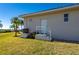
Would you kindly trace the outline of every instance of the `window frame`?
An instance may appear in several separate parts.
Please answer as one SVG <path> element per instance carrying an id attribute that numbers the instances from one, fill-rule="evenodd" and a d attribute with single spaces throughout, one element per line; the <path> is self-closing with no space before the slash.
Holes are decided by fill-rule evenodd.
<path id="1" fill-rule="evenodd" d="M 69 20 L 69 14 L 67 13 L 65 14 L 64 15 L 64 22 L 68 22 Z"/>

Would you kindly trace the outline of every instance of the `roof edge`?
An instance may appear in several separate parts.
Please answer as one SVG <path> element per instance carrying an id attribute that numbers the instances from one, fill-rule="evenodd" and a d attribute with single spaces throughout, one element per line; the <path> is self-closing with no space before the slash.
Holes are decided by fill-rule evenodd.
<path id="1" fill-rule="evenodd" d="M 52 12 L 65 9 L 77 7 L 79 7 L 79 4 L 75 5 L 69 6 L 62 8 L 55 9 L 53 10 L 48 10 L 39 12 L 31 13 L 18 16 L 22 18 L 34 15 L 41 14 L 48 12 Z"/>

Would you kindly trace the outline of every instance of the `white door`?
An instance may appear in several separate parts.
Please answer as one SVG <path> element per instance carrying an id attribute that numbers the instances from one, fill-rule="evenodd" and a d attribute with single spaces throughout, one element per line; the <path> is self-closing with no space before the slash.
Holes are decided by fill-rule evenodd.
<path id="1" fill-rule="evenodd" d="M 47 33 L 47 20 L 41 20 L 41 29 L 42 33 Z"/>

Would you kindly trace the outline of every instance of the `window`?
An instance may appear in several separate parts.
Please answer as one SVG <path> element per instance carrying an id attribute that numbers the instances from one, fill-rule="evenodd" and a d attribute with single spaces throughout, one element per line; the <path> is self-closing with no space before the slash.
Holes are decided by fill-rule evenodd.
<path id="1" fill-rule="evenodd" d="M 68 14 L 64 14 L 64 22 L 68 22 Z"/>
<path id="2" fill-rule="evenodd" d="M 29 19 L 29 21 L 32 21 L 32 19 Z"/>

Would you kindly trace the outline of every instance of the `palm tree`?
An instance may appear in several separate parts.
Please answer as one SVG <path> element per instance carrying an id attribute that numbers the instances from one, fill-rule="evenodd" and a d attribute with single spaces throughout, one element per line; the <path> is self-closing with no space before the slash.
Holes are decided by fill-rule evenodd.
<path id="1" fill-rule="evenodd" d="M 10 27 L 13 31 L 15 27 L 15 26 L 13 23 L 11 26 L 10 24 Z"/>
<path id="2" fill-rule="evenodd" d="M 13 17 L 11 22 L 13 25 L 15 33 L 15 37 L 17 37 L 18 28 L 20 23 L 18 17 Z"/>

